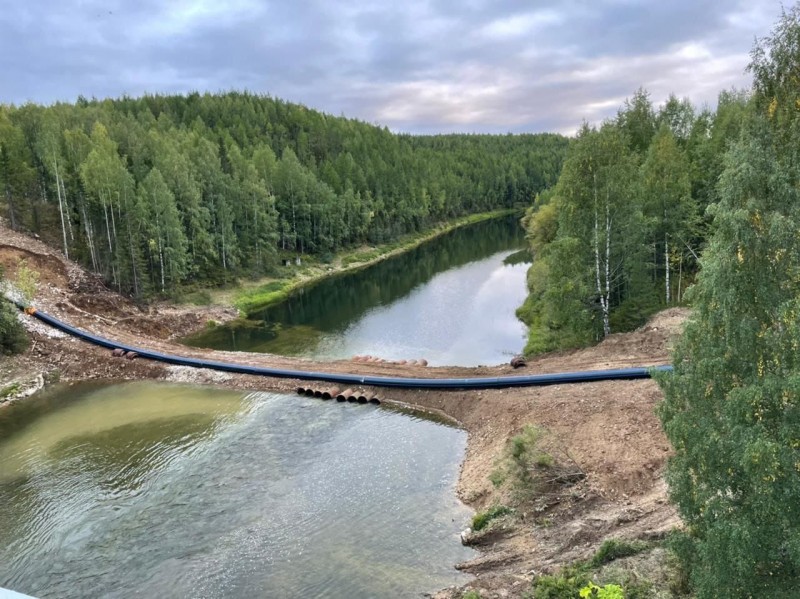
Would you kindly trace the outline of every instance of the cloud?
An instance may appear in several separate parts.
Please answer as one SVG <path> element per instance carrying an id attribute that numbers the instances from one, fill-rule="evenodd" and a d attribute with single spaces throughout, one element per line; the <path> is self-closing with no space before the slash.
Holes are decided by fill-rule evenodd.
<path id="1" fill-rule="evenodd" d="M 79 95 L 101 97 L 129 94 L 248 89 L 409 132 L 439 132 L 574 131 L 583 118 L 594 122 L 613 115 L 622 101 L 642 85 L 661 103 L 670 92 L 689 97 L 697 104 L 714 104 L 717 93 L 724 88 L 749 85 L 745 70 L 754 37 L 766 35 L 782 9 L 778 0 L 676 0 L 668 4 L 635 0 L 544 0 L 533 5 L 524 0 L 411 0 L 407 2 L 320 0 L 293 3 L 261 0 L 179 0 L 168 2 L 156 0 L 42 0 L 22 4 L 6 0 L 0 15 L 0 102 L 73 100 Z"/>

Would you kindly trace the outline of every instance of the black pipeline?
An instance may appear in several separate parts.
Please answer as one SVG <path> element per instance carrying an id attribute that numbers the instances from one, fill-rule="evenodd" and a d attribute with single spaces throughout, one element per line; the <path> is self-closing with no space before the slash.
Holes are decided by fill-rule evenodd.
<path id="1" fill-rule="evenodd" d="M 170 364 L 252 375 L 294 379 L 322 381 L 339 384 L 418 389 L 480 389 L 503 388 L 620 380 L 651 379 L 651 372 L 668 372 L 673 370 L 671 365 L 603 370 L 500 377 L 460 378 L 410 378 L 344 374 L 267 368 L 186 357 L 153 351 L 115 342 L 69 325 L 50 315 L 14 302 L 21 309 L 56 329 L 93 344 L 113 350 L 119 349 L 136 354 L 140 357 Z"/>

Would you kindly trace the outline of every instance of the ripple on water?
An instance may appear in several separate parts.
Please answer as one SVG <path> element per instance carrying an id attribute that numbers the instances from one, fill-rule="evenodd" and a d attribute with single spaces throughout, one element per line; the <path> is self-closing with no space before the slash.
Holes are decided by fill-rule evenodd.
<path id="1" fill-rule="evenodd" d="M 131 384 L 72 391 L 73 397 L 55 396 L 37 418 L 14 417 L 25 426 L 13 428 L 14 422 L 0 420 L 0 585 L 45 597 L 203 596 L 208 597 L 292 596 L 345 597 L 409 596 L 466 580 L 451 567 L 471 554 L 458 543 L 458 533 L 469 512 L 454 500 L 453 490 L 466 439 L 463 431 L 380 408 L 261 393 L 247 395 L 187 386 Z"/>

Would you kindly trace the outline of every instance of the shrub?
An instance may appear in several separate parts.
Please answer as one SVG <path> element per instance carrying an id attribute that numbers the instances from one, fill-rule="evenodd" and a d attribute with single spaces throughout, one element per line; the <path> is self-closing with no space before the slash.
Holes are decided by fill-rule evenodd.
<path id="1" fill-rule="evenodd" d="M 631 556 L 639 553 L 649 548 L 651 544 L 641 541 L 629 541 L 618 539 L 609 539 L 604 542 L 593 557 L 590 564 L 595 568 L 619 558 Z"/>
<path id="2" fill-rule="evenodd" d="M 537 577 L 534 581 L 530 592 L 526 595 L 526 599 L 577 599 L 581 589 L 585 587 L 590 582 L 586 570 L 585 564 L 578 564 L 574 566 L 565 568 L 561 573 L 554 575 L 545 575 Z"/>
<path id="3" fill-rule="evenodd" d="M 580 597 L 583 599 L 589 598 L 606 599 L 624 599 L 622 588 L 617 585 L 611 584 L 600 587 L 590 582 L 589 584 L 580 590 Z"/>
<path id="4" fill-rule="evenodd" d="M 29 341 L 25 329 L 19 321 L 17 317 L 17 311 L 6 301 L 0 299 L 0 354 L 7 355 L 23 352 L 28 347 Z"/>
<path id="5" fill-rule="evenodd" d="M 548 493 L 558 491 L 561 485 L 571 484 L 583 478 L 583 473 L 568 455 L 559 456 L 558 459 L 543 449 L 542 443 L 547 431 L 528 424 L 521 432 L 510 439 L 496 469 L 488 477 L 495 487 L 499 487 L 508 482 L 520 501 L 524 501 L 536 497 L 543 497 Z"/>
<path id="6" fill-rule="evenodd" d="M 18 264 L 15 285 L 21 293 L 26 304 L 30 304 L 35 296 L 38 288 L 40 273 L 30 268 L 25 260 L 21 260 Z"/>
<path id="7" fill-rule="evenodd" d="M 472 529 L 475 531 L 479 531 L 485 528 L 491 521 L 513 512 L 512 508 L 502 505 L 497 505 L 475 515 L 472 520 Z"/>

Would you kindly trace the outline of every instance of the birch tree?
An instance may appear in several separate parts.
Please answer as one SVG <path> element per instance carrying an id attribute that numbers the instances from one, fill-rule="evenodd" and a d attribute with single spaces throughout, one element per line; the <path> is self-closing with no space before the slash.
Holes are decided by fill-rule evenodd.
<path id="1" fill-rule="evenodd" d="M 659 263 L 663 264 L 664 288 L 664 304 L 669 305 L 672 301 L 671 267 L 674 256 L 678 256 L 682 267 L 685 247 L 692 238 L 697 219 L 696 205 L 692 199 L 688 160 L 678 146 L 670 129 L 664 124 L 654 139 L 648 151 L 647 157 L 642 167 L 643 191 L 643 208 L 651 224 L 654 249 L 661 248 L 661 252 L 656 251 L 654 258 L 654 270 L 658 271 Z"/>

